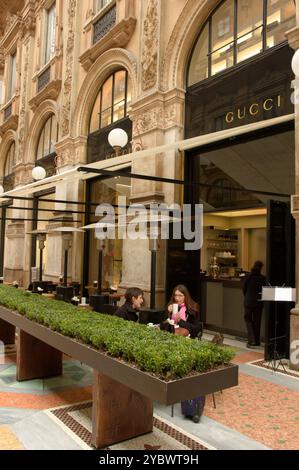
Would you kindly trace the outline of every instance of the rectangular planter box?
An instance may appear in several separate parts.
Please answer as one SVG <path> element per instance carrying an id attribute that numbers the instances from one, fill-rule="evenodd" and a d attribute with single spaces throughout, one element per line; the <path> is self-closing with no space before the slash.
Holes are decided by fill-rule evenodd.
<path id="1" fill-rule="evenodd" d="M 238 366 L 231 364 L 205 373 L 192 375 L 188 377 L 167 382 L 140 370 L 135 367 L 115 358 L 113 358 L 104 353 L 89 346 L 79 342 L 32 321 L 17 313 L 0 306 L 0 318 L 5 321 L 17 327 L 41 341 L 66 354 L 88 365 L 103 374 L 152 400 L 168 405 L 192 398 L 199 395 L 206 395 L 211 393 L 238 385 Z"/>

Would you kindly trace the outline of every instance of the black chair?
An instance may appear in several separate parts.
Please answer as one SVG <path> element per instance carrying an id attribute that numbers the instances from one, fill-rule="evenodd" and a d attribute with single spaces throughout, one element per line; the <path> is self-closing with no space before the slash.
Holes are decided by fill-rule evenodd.
<path id="1" fill-rule="evenodd" d="M 115 315 L 113 314 L 117 311 L 118 307 L 114 305 L 108 304 L 103 304 L 101 308 L 101 313 L 111 315 Z"/>

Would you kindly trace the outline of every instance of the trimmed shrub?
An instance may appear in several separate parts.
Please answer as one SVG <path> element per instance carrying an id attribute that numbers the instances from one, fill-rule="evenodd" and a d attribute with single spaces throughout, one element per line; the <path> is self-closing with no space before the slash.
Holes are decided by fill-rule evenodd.
<path id="1" fill-rule="evenodd" d="M 234 351 L 230 348 L 218 346 L 214 344 L 188 339 L 132 322 L 125 321 L 117 317 L 84 310 L 67 303 L 50 299 L 0 284 L 0 305 L 17 312 L 29 319 L 45 326 L 64 335 L 75 339 L 102 351 L 112 356 L 133 364 L 143 371 L 156 375 L 164 380 L 171 380 L 183 377 L 193 372 L 203 373 L 229 363 L 234 356 Z"/>

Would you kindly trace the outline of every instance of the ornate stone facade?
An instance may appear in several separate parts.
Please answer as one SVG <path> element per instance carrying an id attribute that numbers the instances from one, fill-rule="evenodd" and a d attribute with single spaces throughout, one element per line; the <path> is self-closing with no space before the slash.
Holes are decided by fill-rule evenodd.
<path id="1" fill-rule="evenodd" d="M 62 116 L 62 128 L 61 132 L 62 138 L 69 134 L 70 127 L 70 115 L 71 99 L 72 85 L 73 63 L 74 56 L 73 56 L 75 33 L 74 28 L 75 24 L 75 20 L 77 0 L 68 0 L 68 6 L 67 10 L 68 18 L 68 34 L 66 51 L 66 64 L 65 79 L 63 85 L 63 93 Z"/>
<path id="2" fill-rule="evenodd" d="M 159 16 L 158 7 L 159 3 L 158 0 L 149 0 L 146 16 L 143 23 L 143 46 L 141 62 L 142 68 L 142 90 L 146 91 L 154 87 L 157 82 L 158 65 L 159 41 Z"/>
<path id="3" fill-rule="evenodd" d="M 86 164 L 90 117 L 95 100 L 103 84 L 111 74 L 120 69 L 126 69 L 131 85 L 131 97 L 127 112 L 132 124 L 132 146 L 134 151 L 144 150 L 184 139 L 186 77 L 190 53 L 198 34 L 211 11 L 219 4 L 220 0 L 119 0 L 110 2 L 102 11 L 94 12 L 94 0 L 56 0 L 55 34 L 51 58 L 46 64 L 43 55 L 46 45 L 45 35 L 48 9 L 53 5 L 52 0 L 35 0 L 17 1 L 11 0 L 6 12 L 0 11 L 0 79 L 7 87 L 10 55 L 17 53 L 16 91 L 13 97 L 4 96 L 0 111 L 0 182 L 4 176 L 5 161 L 10 143 L 16 143 L 16 164 L 10 179 L 15 187 L 32 182 L 31 170 L 36 163 L 37 148 L 42 129 L 50 115 L 54 115 L 58 123 L 58 140 L 55 146 L 55 171 L 60 174 L 77 166 Z M 172 149 L 164 153 L 120 158 L 116 162 L 110 159 L 108 165 L 131 166 L 132 172 L 178 179 L 183 178 L 183 158 L 180 152 Z M 150 254 L 146 241 L 126 241 L 123 246 L 123 265 L 121 286 L 138 285 L 148 291 L 150 280 Z M 15 227 L 8 226 L 8 252 L 17 258 L 5 267 L 7 280 L 14 280 L 15 275 L 29 281 L 31 240 L 27 233 L 32 227 L 31 220 Z M 131 184 L 130 200 L 148 203 L 154 201 L 181 202 L 181 188 L 154 181 L 143 181 L 134 179 Z M 85 184 L 76 180 L 69 183 L 53 186 L 57 200 L 67 198 L 77 202 L 85 200 L 86 192 Z M 73 253 L 74 262 L 70 267 L 70 276 L 80 280 L 84 255 L 82 241 L 78 236 Z M 165 247 L 161 247 L 157 289 L 162 303 L 165 286 Z M 61 241 L 57 237 L 56 251 L 47 267 L 48 278 L 55 278 L 54 264 L 61 268 Z M 95 30 L 111 8 L 115 9 L 99 35 L 94 42 Z M 299 48 L 298 27 L 289 33 L 289 41 L 295 48 Z M 138 264 L 132 260 L 132 250 L 138 254 Z M 55 212 L 61 208 L 61 203 L 55 203 Z M 21 249 L 24 244 L 27 248 L 25 256 Z M 299 272 L 299 253 L 297 259 L 297 275 Z M 265 80 L 274 79 L 265 73 Z M 297 162 L 296 167 L 297 181 L 299 173 Z M 215 95 L 215 103 L 219 105 L 219 99 Z M 299 148 L 298 136 L 295 147 Z M 297 149 L 296 163 L 299 158 Z"/>

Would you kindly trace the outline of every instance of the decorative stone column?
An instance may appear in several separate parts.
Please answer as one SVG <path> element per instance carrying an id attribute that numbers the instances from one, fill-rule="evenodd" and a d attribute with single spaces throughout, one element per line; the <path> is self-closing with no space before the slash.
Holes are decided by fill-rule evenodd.
<path id="1" fill-rule="evenodd" d="M 53 217 L 48 223 L 47 230 L 55 229 L 63 226 L 70 226 L 75 227 L 84 225 L 84 221 L 83 214 L 73 214 L 67 211 L 84 211 L 84 206 L 71 203 L 74 202 L 84 201 L 83 183 L 79 180 L 73 180 L 70 182 L 58 182 L 56 185 L 55 197 L 56 201 L 71 201 L 69 202 L 55 202 L 53 213 Z M 69 137 L 62 140 L 56 145 L 57 161 L 57 172 L 61 173 L 74 168 L 74 165 L 84 164 L 86 151 L 86 138 L 81 138 L 73 139 Z M 62 234 L 58 232 L 48 234 L 47 240 L 49 257 L 47 255 L 44 277 L 50 280 L 56 280 L 63 274 L 64 256 Z M 82 274 L 83 246 L 82 233 L 74 233 L 72 243 L 68 259 L 68 281 L 80 281 Z M 72 222 L 78 220 L 78 224 Z"/>
<path id="2" fill-rule="evenodd" d="M 292 213 L 296 222 L 296 246 L 295 250 L 296 268 L 296 278 L 297 302 L 295 308 L 291 311 L 290 322 L 290 369 L 299 371 L 299 360 L 297 361 L 294 353 L 295 347 L 295 341 L 299 341 L 299 297 L 298 299 L 299 291 L 299 103 L 297 98 L 299 90 L 299 83 L 295 83 L 295 139 L 295 174 L 296 182 L 295 180 L 296 194 L 292 198 Z M 299 26 L 297 26 L 286 33 L 290 46 L 295 50 L 299 49 Z M 299 19 L 298 4 L 297 6 L 297 24 Z M 298 360 L 299 358 L 299 354 L 297 354 Z"/>

